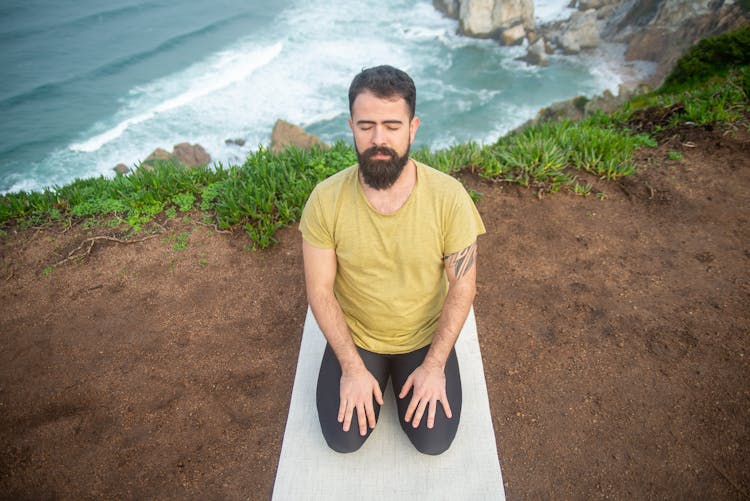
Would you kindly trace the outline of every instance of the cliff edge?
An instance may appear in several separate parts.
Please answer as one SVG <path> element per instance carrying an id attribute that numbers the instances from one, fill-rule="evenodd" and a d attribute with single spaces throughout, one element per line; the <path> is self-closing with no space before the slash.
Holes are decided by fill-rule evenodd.
<path id="1" fill-rule="evenodd" d="M 534 64 L 546 64 L 546 53 L 573 54 L 598 47 L 601 42 L 622 43 L 626 45 L 625 57 L 627 61 L 642 60 L 656 63 L 656 72 L 647 82 L 652 87 L 658 87 L 671 70 L 678 59 L 690 47 L 703 38 L 714 36 L 750 23 L 750 2 L 731 0 L 572 0 L 570 6 L 576 9 L 567 20 L 535 25 L 533 0 L 432 0 L 435 7 L 447 15 L 459 20 L 459 31 L 468 36 L 484 38 L 495 38 L 504 46 L 527 42 L 530 49 L 526 60 Z"/>

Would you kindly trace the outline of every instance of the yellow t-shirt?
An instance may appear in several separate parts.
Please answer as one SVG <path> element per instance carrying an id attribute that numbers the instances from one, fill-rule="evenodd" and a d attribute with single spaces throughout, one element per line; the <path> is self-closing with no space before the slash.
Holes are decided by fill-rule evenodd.
<path id="1" fill-rule="evenodd" d="M 334 284 L 334 293 L 342 309 L 355 344 L 368 351 L 387 354 L 408 353 L 431 343 L 448 289 L 443 257 L 468 247 L 485 229 L 474 203 L 458 180 L 416 161 L 417 182 L 410 196 L 401 208 L 393 214 L 385 215 L 374 210 L 367 200 L 358 178 L 357 164 L 348 168 L 319 183 L 310 196 L 302 213 L 300 228 L 303 238 L 314 247 L 336 249 L 337 271 Z"/>

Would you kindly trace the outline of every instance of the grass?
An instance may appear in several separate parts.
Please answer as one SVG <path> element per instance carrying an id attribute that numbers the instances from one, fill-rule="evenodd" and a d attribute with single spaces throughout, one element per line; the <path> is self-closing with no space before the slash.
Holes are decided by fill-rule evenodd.
<path id="1" fill-rule="evenodd" d="M 244 229 L 250 240 L 249 250 L 264 248 L 274 243 L 276 231 L 298 220 L 307 197 L 318 182 L 357 161 L 351 145 L 339 142 L 328 148 L 314 148 L 310 152 L 292 148 L 276 154 L 263 147 L 250 154 L 242 165 L 192 169 L 166 161 L 153 163 L 153 168 L 138 167 L 132 174 L 76 180 L 64 186 L 55 186 L 42 191 L 10 193 L 0 197 L 0 232 L 13 225 L 28 227 L 53 223 L 67 225 L 82 221 L 84 227 L 107 226 L 124 226 L 131 234 L 140 232 L 159 215 L 174 220 L 180 214 L 223 229 Z M 490 144 L 466 143 L 435 151 L 424 149 L 412 152 L 414 158 L 449 174 L 468 169 L 493 182 L 515 184 L 549 192 L 564 190 L 583 196 L 591 195 L 593 186 L 577 182 L 578 174 L 583 171 L 605 180 L 614 180 L 634 173 L 633 154 L 639 148 L 657 146 L 654 138 L 633 128 L 636 118 L 645 114 L 665 117 L 651 133 L 683 125 L 699 126 L 720 123 L 728 127 L 747 126 L 749 116 L 750 67 L 729 64 L 750 52 L 737 55 L 736 47 L 746 47 L 748 27 L 700 44 L 682 59 L 663 87 L 654 92 L 636 97 L 612 114 L 599 113 L 579 121 L 547 121 L 507 135 Z M 187 246 L 187 236 L 174 243 L 175 249 Z M 669 152 L 669 159 L 680 160 L 679 152 Z M 472 190 L 471 196 L 477 203 L 482 194 Z M 718 58 L 716 64 L 705 66 L 710 57 Z M 595 196 L 604 200 L 607 196 L 600 191 Z"/>

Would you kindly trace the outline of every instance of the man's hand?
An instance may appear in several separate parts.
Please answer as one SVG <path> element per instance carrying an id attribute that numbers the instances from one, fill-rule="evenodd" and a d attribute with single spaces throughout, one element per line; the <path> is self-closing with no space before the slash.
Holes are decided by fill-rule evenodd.
<path id="1" fill-rule="evenodd" d="M 427 408 L 427 427 L 433 429 L 438 400 L 440 401 L 447 417 L 451 419 L 452 415 L 446 392 L 446 381 L 443 367 L 436 363 L 431 363 L 426 360 L 409 375 L 398 397 L 405 398 L 412 387 L 413 394 L 405 415 L 405 420 L 412 423 L 413 428 L 418 427 Z"/>
<path id="2" fill-rule="evenodd" d="M 340 406 L 337 419 L 339 423 L 343 423 L 343 432 L 349 431 L 354 411 L 356 410 L 357 414 L 360 436 L 366 435 L 368 422 L 371 429 L 375 427 L 376 421 L 373 403 L 373 396 L 379 405 L 383 405 L 382 393 L 376 378 L 362 364 L 361 368 L 342 372 L 340 383 Z"/>

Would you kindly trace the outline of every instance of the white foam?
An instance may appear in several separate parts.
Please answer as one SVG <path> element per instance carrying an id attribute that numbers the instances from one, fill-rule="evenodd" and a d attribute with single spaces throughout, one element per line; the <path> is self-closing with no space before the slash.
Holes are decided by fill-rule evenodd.
<path id="1" fill-rule="evenodd" d="M 604 52 L 598 57 L 551 56 L 551 65 L 545 69 L 514 60 L 525 53 L 523 47 L 500 47 L 496 40 L 474 39 L 456 34 L 457 21 L 443 17 L 428 1 L 385 0 L 375 10 L 365 0 L 350 0 L 332 8 L 328 0 L 300 0 L 269 24 L 182 71 L 133 88 L 119 100 L 119 112 L 88 132 L 85 139 L 56 150 L 39 162 L 25 167 L 13 184 L 24 189 L 44 183 L 62 183 L 81 176 L 112 175 L 112 167 L 121 162 L 131 166 L 146 157 L 156 146 L 168 149 L 174 144 L 185 141 L 201 143 L 216 162 L 237 164 L 261 144 L 268 144 L 273 124 L 279 117 L 317 132 L 325 141 L 349 140 L 347 90 L 351 77 L 364 67 L 389 63 L 407 71 L 415 80 L 419 92 L 417 112 L 424 119 L 417 141 L 432 147 L 445 147 L 461 142 L 496 137 L 534 115 L 539 107 L 583 93 L 595 94 L 623 80 L 611 72 L 620 60 Z M 522 112 L 508 108 L 507 101 L 522 102 L 530 108 Z M 223 143 L 228 138 L 246 140 L 244 147 Z M 39 182 L 21 180 L 22 176 Z M 546 4 L 563 5 L 550 0 Z"/>
<path id="2" fill-rule="evenodd" d="M 569 8 L 570 0 L 534 0 L 534 7 L 535 19 L 538 24 L 544 24 L 569 18 L 570 16 L 577 9 Z"/>
<path id="3" fill-rule="evenodd" d="M 283 43 L 279 42 L 269 47 L 265 47 L 245 54 L 238 52 L 228 52 L 220 53 L 216 62 L 212 64 L 210 70 L 200 78 L 194 81 L 186 91 L 165 101 L 145 112 L 123 120 L 112 128 L 83 142 L 70 144 L 69 148 L 73 151 L 86 152 L 93 152 L 98 150 L 104 145 L 121 136 L 130 126 L 144 122 L 153 118 L 159 114 L 185 106 L 197 100 L 234 84 L 247 78 L 257 69 L 268 64 L 282 52 Z"/>

